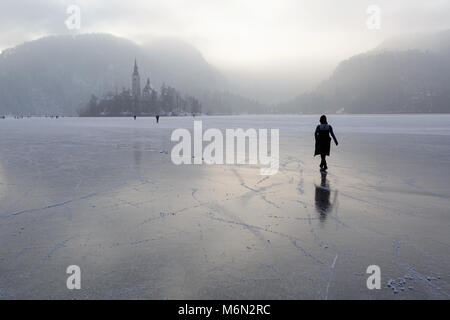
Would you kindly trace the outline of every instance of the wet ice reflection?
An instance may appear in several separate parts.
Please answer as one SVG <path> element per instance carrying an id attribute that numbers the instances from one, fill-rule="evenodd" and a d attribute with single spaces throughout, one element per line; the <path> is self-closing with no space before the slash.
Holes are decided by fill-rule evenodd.
<path id="1" fill-rule="evenodd" d="M 327 171 L 321 171 L 321 181 L 320 185 L 315 185 L 315 206 L 316 210 L 319 215 L 320 222 L 325 222 L 327 217 L 328 213 L 332 211 L 336 201 L 338 193 L 337 189 L 332 192 L 330 187 L 330 183 L 327 177 Z M 333 194 L 333 197 L 330 195 Z"/>

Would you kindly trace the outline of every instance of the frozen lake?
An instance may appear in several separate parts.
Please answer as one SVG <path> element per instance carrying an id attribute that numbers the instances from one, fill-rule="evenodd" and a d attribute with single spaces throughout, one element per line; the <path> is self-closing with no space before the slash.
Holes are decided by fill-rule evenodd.
<path id="1" fill-rule="evenodd" d="M 320 175 L 318 157 L 313 158 L 314 140 L 313 135 L 319 116 L 244 116 L 198 117 L 204 128 L 280 128 L 280 170 L 275 176 L 259 176 L 259 167 L 254 165 L 174 165 L 170 158 L 170 135 L 175 128 L 193 128 L 193 118 L 161 118 L 158 126 L 153 118 L 41 118 L 0 120 L 0 299 L 31 298 L 130 299 L 450 299 L 450 115 L 330 115 L 329 119 L 340 144 L 332 147 L 327 177 Z M 66 269 L 70 264 L 81 267 L 81 290 L 68 290 Z M 382 289 L 367 290 L 368 265 L 378 265 L 381 270 Z"/>

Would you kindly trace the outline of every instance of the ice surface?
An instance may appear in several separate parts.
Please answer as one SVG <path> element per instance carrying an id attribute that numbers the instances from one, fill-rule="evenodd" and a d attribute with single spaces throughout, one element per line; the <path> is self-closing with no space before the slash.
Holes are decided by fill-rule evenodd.
<path id="1" fill-rule="evenodd" d="M 313 134 L 318 116 L 246 116 L 196 117 L 206 128 L 280 128 L 280 171 L 271 177 L 259 176 L 259 166 L 208 165 L 174 166 L 170 160 L 170 135 L 174 128 L 193 128 L 193 118 L 161 118 L 158 126 L 153 118 L 41 118 L 0 120 L 0 298 L 54 298 L 261 299 L 324 299 L 347 298 L 388 299 L 449 298 L 450 228 L 450 115 L 340 115 L 328 117 L 341 144 L 332 147 L 328 175 L 322 179 L 319 169 L 319 159 L 312 156 L 314 144 Z M 82 273 L 82 289 L 71 291 L 66 288 L 66 268 L 70 265 L 79 265 Z M 369 265 L 380 265 L 383 289 L 368 291 L 366 270 Z"/>

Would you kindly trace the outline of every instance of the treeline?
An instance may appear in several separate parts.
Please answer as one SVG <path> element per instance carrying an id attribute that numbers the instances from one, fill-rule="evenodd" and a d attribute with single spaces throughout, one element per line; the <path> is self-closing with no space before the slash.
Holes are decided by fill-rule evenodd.
<path id="1" fill-rule="evenodd" d="M 129 90 L 123 89 L 122 92 L 114 94 L 112 93 L 106 94 L 101 100 L 93 94 L 85 107 L 78 111 L 79 116 L 83 117 L 112 116 L 110 117 L 135 115 L 138 116 L 145 116 L 166 115 L 170 116 L 200 114 L 202 111 L 202 104 L 195 98 L 188 95 L 183 96 L 174 88 L 163 84 L 159 93 L 154 89 L 144 92 L 142 96 L 138 98 L 133 96 Z"/>

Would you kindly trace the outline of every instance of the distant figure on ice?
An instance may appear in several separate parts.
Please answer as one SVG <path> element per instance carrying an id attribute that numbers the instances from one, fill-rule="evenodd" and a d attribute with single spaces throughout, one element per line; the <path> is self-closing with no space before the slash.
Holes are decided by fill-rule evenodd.
<path id="1" fill-rule="evenodd" d="M 137 115 L 134 115 L 134 119 L 135 121 L 137 117 L 135 116 Z"/>
<path id="2" fill-rule="evenodd" d="M 161 116 L 157 115 L 156 116 L 156 122 L 159 123 L 159 117 Z"/>
<path id="3" fill-rule="evenodd" d="M 331 141 L 330 134 L 333 139 L 337 147 L 338 142 L 334 134 L 332 126 L 327 123 L 327 119 L 325 115 L 320 116 L 320 125 L 317 126 L 315 132 L 315 151 L 314 156 L 319 155 L 321 156 L 321 161 L 320 166 L 321 170 L 326 170 L 328 169 L 326 160 L 326 156 L 330 156 L 330 143 Z"/>

